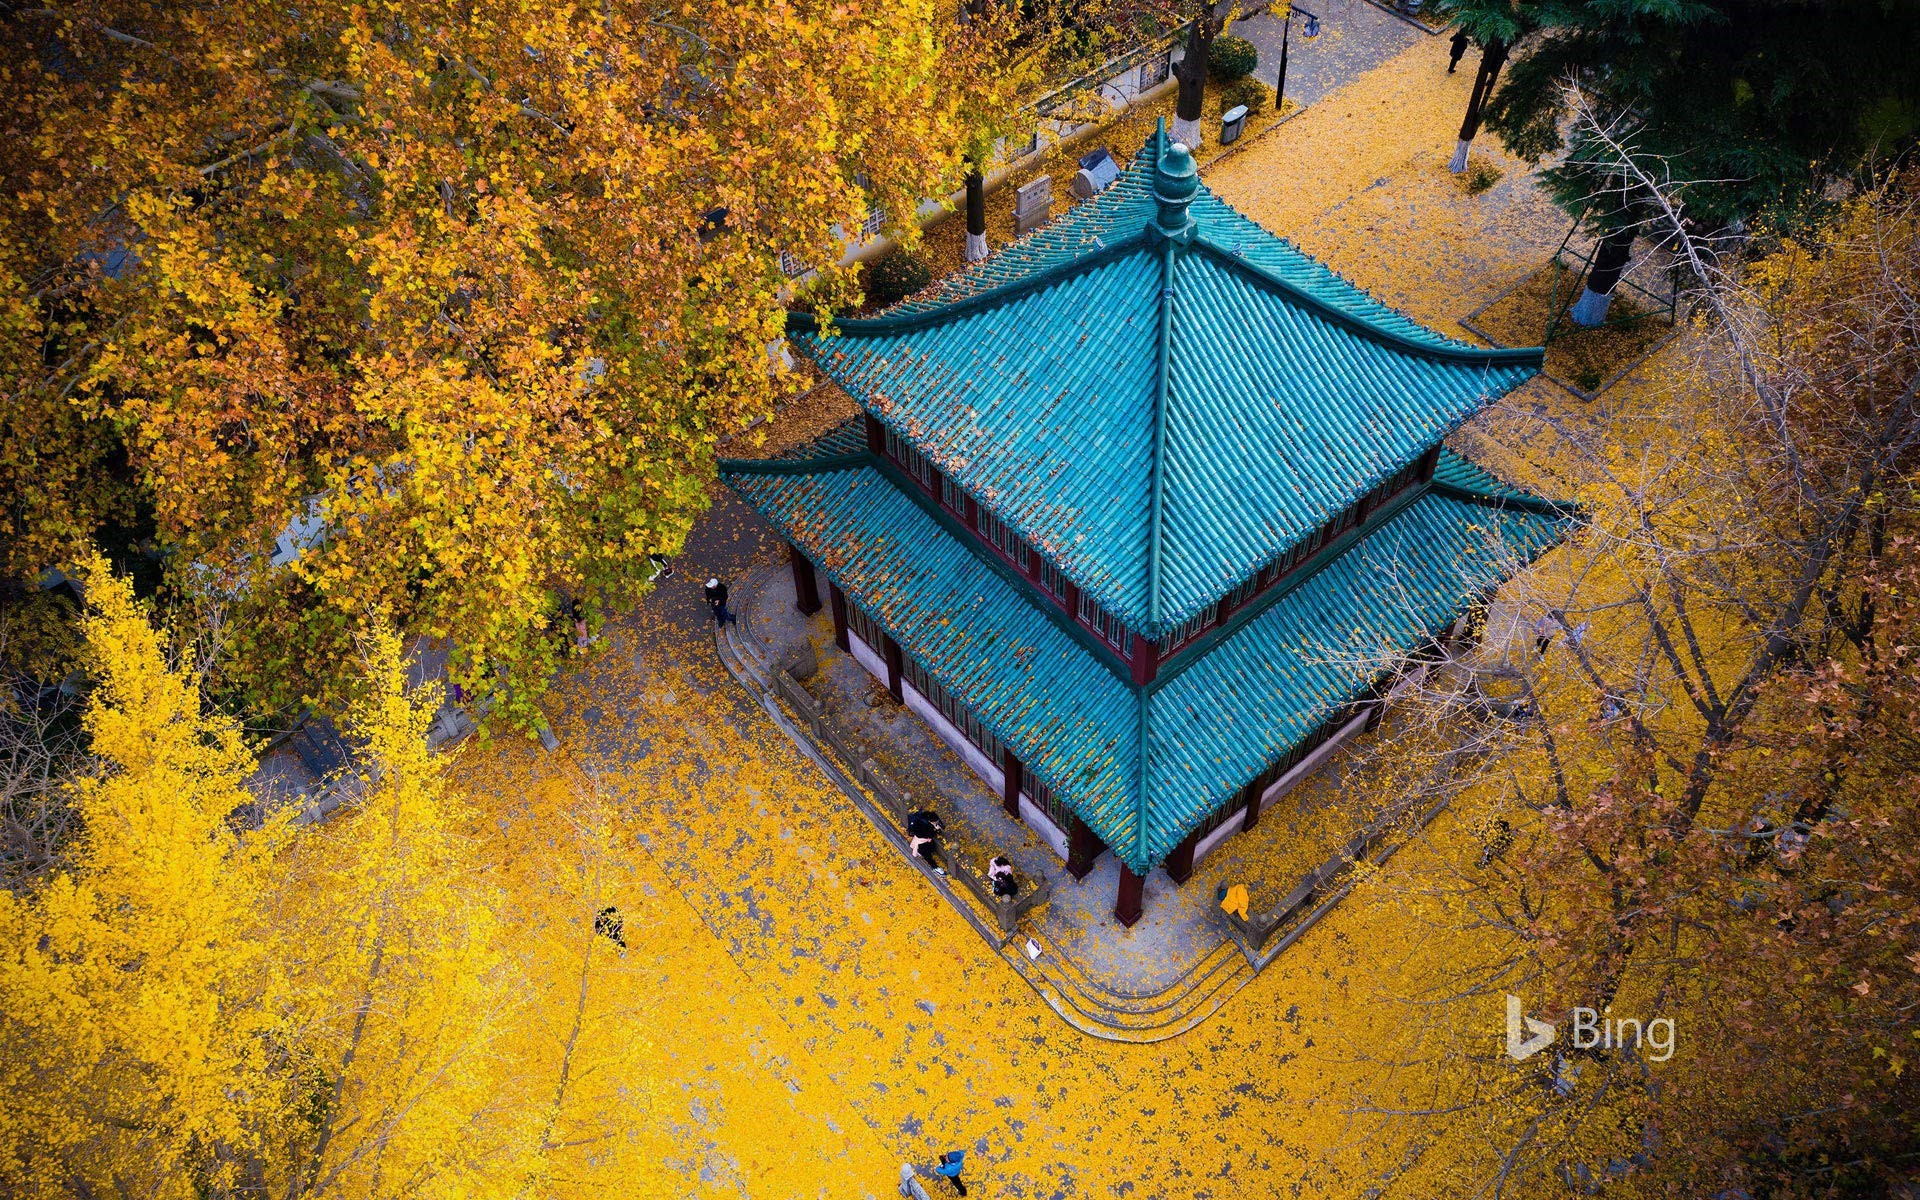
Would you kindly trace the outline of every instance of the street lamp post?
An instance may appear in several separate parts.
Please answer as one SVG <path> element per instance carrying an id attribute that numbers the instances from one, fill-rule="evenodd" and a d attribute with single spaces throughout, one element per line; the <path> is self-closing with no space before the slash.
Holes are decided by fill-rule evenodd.
<path id="1" fill-rule="evenodd" d="M 1297 12 L 1304 17 L 1303 38 L 1309 40 L 1317 38 L 1320 32 L 1320 17 L 1295 6 L 1290 6 L 1284 19 L 1282 49 L 1276 84 L 1275 109 L 1276 117 L 1284 106 L 1284 92 L 1288 67 L 1289 43 L 1292 16 Z"/>

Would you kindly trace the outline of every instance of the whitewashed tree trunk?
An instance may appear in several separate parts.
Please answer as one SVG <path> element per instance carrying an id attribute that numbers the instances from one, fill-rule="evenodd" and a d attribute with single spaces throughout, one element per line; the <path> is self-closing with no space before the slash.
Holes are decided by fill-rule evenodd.
<path id="1" fill-rule="evenodd" d="M 1469 140 L 1461 137 L 1457 142 L 1456 148 L 1448 165 L 1448 170 L 1455 174 L 1463 174 L 1467 169 L 1470 144 Z"/>
<path id="2" fill-rule="evenodd" d="M 989 247 L 986 235 L 982 233 L 967 232 L 966 239 L 965 257 L 968 262 L 977 262 L 989 256 Z"/>
<path id="3" fill-rule="evenodd" d="M 1608 314 L 1611 299 L 1630 260 L 1636 230 L 1629 226 L 1607 234 L 1597 247 L 1580 296 L 1569 309 L 1569 318 L 1578 326 L 1591 329 L 1604 323 Z"/>
<path id="4" fill-rule="evenodd" d="M 1596 292 L 1590 288 L 1583 288 L 1582 293 L 1569 309 L 1569 316 L 1575 325 L 1585 328 L 1601 326 L 1605 321 L 1610 307 L 1611 293 Z"/>
<path id="5" fill-rule="evenodd" d="M 1198 150 L 1202 144 L 1202 127 L 1200 119 L 1187 119 L 1176 116 L 1171 127 L 1172 140 L 1184 144 L 1190 150 Z"/>

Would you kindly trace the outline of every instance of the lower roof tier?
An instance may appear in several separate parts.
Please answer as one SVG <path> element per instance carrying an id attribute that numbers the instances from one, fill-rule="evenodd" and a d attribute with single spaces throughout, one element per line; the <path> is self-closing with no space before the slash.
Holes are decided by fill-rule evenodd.
<path id="1" fill-rule="evenodd" d="M 1150 869 L 1262 771 L 1375 686 L 1385 673 L 1447 626 L 1471 603 L 1563 538 L 1573 519 L 1568 510 L 1518 492 L 1447 451 L 1433 483 L 1392 504 L 1226 622 L 1198 651 L 1174 661 L 1146 688 L 1138 688 L 1092 647 L 1092 638 L 922 495 L 904 488 L 849 437 L 828 435 L 812 453 L 774 462 L 724 461 L 722 476 L 969 710 L 1136 872 Z"/>

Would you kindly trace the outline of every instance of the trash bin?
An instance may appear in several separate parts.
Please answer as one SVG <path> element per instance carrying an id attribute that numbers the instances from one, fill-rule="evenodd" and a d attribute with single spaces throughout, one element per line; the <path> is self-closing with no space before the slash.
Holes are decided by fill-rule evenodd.
<path id="1" fill-rule="evenodd" d="M 1230 144 L 1238 139 L 1244 130 L 1247 114 L 1246 105 L 1239 105 L 1223 113 L 1219 142 L 1223 145 Z"/>

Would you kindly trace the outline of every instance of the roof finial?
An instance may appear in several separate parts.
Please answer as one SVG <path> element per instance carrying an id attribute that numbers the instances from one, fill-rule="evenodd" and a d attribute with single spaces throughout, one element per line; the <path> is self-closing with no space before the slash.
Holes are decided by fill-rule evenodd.
<path id="1" fill-rule="evenodd" d="M 1168 145 L 1155 164 L 1153 191 L 1158 205 L 1157 224 L 1162 233 L 1171 236 L 1181 233 L 1191 224 L 1189 205 L 1199 186 L 1197 169 L 1190 151 L 1183 143 L 1175 141 Z"/>

